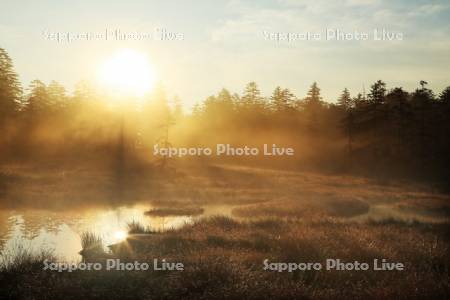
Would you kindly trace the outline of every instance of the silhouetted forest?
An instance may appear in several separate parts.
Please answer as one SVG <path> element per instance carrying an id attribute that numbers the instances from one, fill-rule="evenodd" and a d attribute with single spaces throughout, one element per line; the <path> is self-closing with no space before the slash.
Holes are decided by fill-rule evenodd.
<path id="1" fill-rule="evenodd" d="M 420 81 L 416 90 L 409 93 L 400 87 L 388 88 L 382 80 L 375 82 L 366 93 L 353 95 L 345 88 L 335 104 L 322 99 L 318 83 L 313 83 L 305 97 L 297 97 L 288 88 L 276 87 L 270 96 L 263 96 L 255 82 L 248 83 L 242 93 L 233 93 L 225 89 L 197 104 L 190 113 L 183 110 L 182 101 L 178 98 L 168 100 L 162 87 L 158 86 L 142 101 L 135 99 L 114 99 L 97 91 L 88 81 L 77 84 L 73 93 L 68 94 L 63 86 L 55 81 L 46 84 L 39 80 L 33 80 L 26 88 L 22 87 L 14 70 L 12 61 L 5 50 L 0 49 L 0 160 L 21 162 L 46 160 L 67 162 L 83 160 L 99 161 L 113 157 L 118 153 L 125 153 L 130 161 L 167 165 L 174 162 L 152 156 L 153 145 L 180 147 L 211 147 L 217 143 L 238 145 L 259 146 L 263 143 L 294 147 L 297 153 L 294 157 L 269 160 L 260 157 L 251 159 L 245 158 L 248 163 L 280 164 L 292 168 L 315 168 L 340 172 L 351 172 L 388 178 L 392 176 L 447 182 L 450 174 L 450 86 L 438 94 L 427 88 L 427 82 Z M 216 160 L 232 159 L 211 157 Z"/>

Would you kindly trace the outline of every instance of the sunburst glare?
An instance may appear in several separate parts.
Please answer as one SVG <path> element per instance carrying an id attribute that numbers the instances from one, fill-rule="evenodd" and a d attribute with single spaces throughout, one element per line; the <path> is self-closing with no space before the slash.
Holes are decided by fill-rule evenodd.
<path id="1" fill-rule="evenodd" d="M 100 85 L 107 90 L 107 91 L 117 95 L 122 95 L 141 96 L 150 91 L 154 85 L 156 79 L 154 68 L 150 62 L 149 57 L 143 53 L 129 49 L 122 49 L 106 60 L 99 68 L 98 77 Z"/>

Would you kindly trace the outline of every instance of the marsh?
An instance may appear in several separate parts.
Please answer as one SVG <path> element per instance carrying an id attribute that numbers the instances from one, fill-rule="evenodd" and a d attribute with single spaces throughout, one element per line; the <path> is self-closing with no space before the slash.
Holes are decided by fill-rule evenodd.
<path id="1" fill-rule="evenodd" d="M 97 167 L 89 173 L 85 168 L 65 172 L 64 180 L 60 176 L 61 172 L 37 172 L 37 168 L 32 168 L 33 175 L 25 168 L 15 169 L 9 166 L 8 177 L 16 179 L 7 182 L 7 198 L 1 210 L 2 220 L 0 230 L 2 251 L 11 255 L 19 244 L 37 250 L 44 248 L 54 251 L 55 255 L 63 259 L 80 260 L 79 252 L 82 248 L 80 237 L 83 232 L 92 232 L 101 237 L 105 248 L 123 240 L 126 236 L 119 233 L 126 231 L 129 222 L 136 222 L 155 231 L 170 231 L 212 216 L 226 216 L 238 220 L 290 219 L 308 222 L 330 217 L 348 223 L 389 220 L 410 223 L 417 222 L 434 224 L 448 222 L 448 216 L 444 212 L 449 209 L 448 197 L 419 187 L 413 188 L 400 184 L 386 186 L 364 178 L 335 176 L 304 172 L 284 171 L 237 166 L 216 165 L 197 169 L 190 168 L 173 179 L 176 183 L 162 179 L 158 180 L 140 176 L 137 181 L 129 181 L 122 198 L 108 201 L 108 191 L 105 187 L 114 185 L 114 178 L 106 174 L 99 175 Z M 137 189 L 146 199 L 134 198 Z M 152 180 L 151 191 L 146 184 L 147 180 Z M 49 192 L 42 194 L 42 190 L 46 188 L 45 183 Z M 96 173 L 95 185 L 91 180 Z M 8 198 L 21 200 L 8 202 Z M 91 197 L 85 197 L 87 191 Z"/>

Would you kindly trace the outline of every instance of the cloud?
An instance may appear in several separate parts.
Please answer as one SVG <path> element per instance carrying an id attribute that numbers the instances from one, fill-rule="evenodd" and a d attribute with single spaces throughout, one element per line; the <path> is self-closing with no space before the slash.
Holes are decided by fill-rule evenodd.
<path id="1" fill-rule="evenodd" d="M 381 3 L 381 0 L 346 0 L 345 3 L 346 5 L 351 6 L 361 6 L 376 5 Z"/>
<path id="2" fill-rule="evenodd" d="M 439 2 L 428 4 L 406 1 L 390 2 L 379 0 L 339 0 L 331 2 L 323 0 L 307 1 L 279 0 L 274 5 L 266 5 L 237 1 L 233 2 L 233 12 L 210 30 L 210 37 L 216 47 L 214 52 L 217 57 L 222 57 L 222 61 L 217 63 L 219 69 L 227 73 L 239 73 L 239 79 L 248 78 L 264 84 L 274 82 L 281 85 L 304 88 L 304 83 L 315 80 L 320 81 L 328 92 L 335 93 L 345 84 L 359 87 L 365 79 L 367 85 L 373 80 L 381 78 L 393 84 L 408 86 L 403 82 L 398 82 L 399 77 L 414 83 L 421 70 L 434 70 L 436 82 L 442 74 L 445 68 L 450 66 L 450 59 L 446 58 L 450 40 L 448 21 L 435 17 L 446 12 L 447 4 Z M 265 30 L 272 32 L 323 32 L 327 28 L 337 28 L 347 31 L 365 31 L 372 32 L 374 28 L 404 33 L 405 37 L 403 41 L 391 42 L 370 41 L 362 42 L 320 42 L 306 41 L 295 43 L 278 43 L 265 40 L 261 34 Z M 245 68 L 241 67 L 239 62 L 244 62 Z"/>
<path id="3" fill-rule="evenodd" d="M 449 9 L 450 7 L 450 3 L 432 3 L 428 4 L 422 5 L 416 7 L 407 14 L 412 17 L 423 16 L 428 16 L 443 12 Z"/>

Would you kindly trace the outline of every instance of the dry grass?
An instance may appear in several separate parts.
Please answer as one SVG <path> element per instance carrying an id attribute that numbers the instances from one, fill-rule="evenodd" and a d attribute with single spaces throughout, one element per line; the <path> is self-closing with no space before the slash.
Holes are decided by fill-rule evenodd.
<path id="1" fill-rule="evenodd" d="M 21 272 L 25 273 L 30 270 L 44 266 L 43 265 L 43 260 L 55 261 L 56 257 L 53 255 L 53 251 L 49 249 L 42 249 L 37 253 L 33 253 L 30 247 L 26 246 L 22 243 L 17 243 L 13 248 L 6 250 L 0 251 L 0 273 Z"/>
<path id="2" fill-rule="evenodd" d="M 432 190 L 427 187 L 404 183 L 386 183 L 382 184 L 367 179 L 348 176 L 323 175 L 310 172 L 298 172 L 227 166 L 200 167 L 196 169 L 180 170 L 177 175 L 169 180 L 147 174 L 127 175 L 125 182 L 118 182 L 113 174 L 105 168 L 91 169 L 82 166 L 75 168 L 66 168 L 47 170 L 36 167 L 3 167 L 2 173 L 15 180 L 1 180 L 0 190 L 3 190 L 4 198 L 0 204 L 1 208 L 39 208 L 65 210 L 75 206 L 79 207 L 131 204 L 144 201 L 152 204 L 156 208 L 148 213 L 152 215 L 194 215 L 201 214 L 200 207 L 207 205 L 235 205 L 234 215 L 244 217 L 303 217 L 310 214 L 315 215 L 349 218 L 364 214 L 372 207 L 380 205 L 388 206 L 393 210 L 417 213 L 417 217 L 447 219 L 450 211 L 450 196 Z M 120 194 L 121 199 L 115 199 Z"/>
<path id="3" fill-rule="evenodd" d="M 217 167 L 192 170 L 169 180 L 156 180 L 150 193 L 138 184 L 129 187 L 158 207 L 152 214 L 187 214 L 186 208 L 196 208 L 210 204 L 234 206 L 232 218 L 221 216 L 200 219 L 179 229 L 154 234 L 152 230 L 134 222 L 128 228 L 133 238 L 109 248 L 116 252 L 110 255 L 127 260 L 152 261 L 154 257 L 185 263 L 185 272 L 80 272 L 55 274 L 43 271 L 37 267 L 24 269 L 19 265 L 30 265 L 26 260 L 12 268 L 0 272 L 1 290 L 12 291 L 8 298 L 33 298 L 51 299 L 70 298 L 151 299 L 360 299 L 448 299 L 450 295 L 450 242 L 448 238 L 450 197 L 425 187 L 400 184 L 382 184 L 365 179 L 309 173 L 216 166 Z M 372 262 L 374 258 L 405 263 L 406 271 L 313 271 L 286 273 L 263 271 L 263 262 L 265 258 L 277 262 L 323 262 L 328 258 L 338 258 L 344 261 Z M 86 246 L 97 245 L 100 241 L 93 236 L 86 236 Z M 83 186 L 88 183 L 76 176 L 74 183 Z M 97 179 L 108 187 L 107 176 Z M 389 215 L 376 214 L 381 206 Z M 407 213 L 408 219 L 401 217 Z"/>
<path id="4" fill-rule="evenodd" d="M 85 232 L 81 234 L 81 244 L 83 249 L 93 249 L 102 248 L 102 239 L 94 233 L 90 232 Z"/>
<path id="5" fill-rule="evenodd" d="M 82 249 L 80 253 L 82 256 L 87 257 L 96 256 L 104 254 L 104 250 L 103 241 L 101 237 L 92 232 L 83 232 L 81 235 L 81 243 Z"/>
<path id="6" fill-rule="evenodd" d="M 356 223 L 330 218 L 307 221 L 272 219 L 241 222 L 225 217 L 213 217 L 198 221 L 183 228 L 155 235 L 138 237 L 123 243 L 132 250 L 125 256 L 118 255 L 124 260 L 150 261 L 154 258 L 165 258 L 169 261 L 183 262 L 186 269 L 182 272 L 78 272 L 52 275 L 37 268 L 27 268 L 26 274 L 19 268 L 0 273 L 0 278 L 4 279 L 2 286 L 6 291 L 18 283 L 14 290 L 15 296 L 21 298 L 32 293 L 38 298 L 60 298 L 69 293 L 73 298 L 148 299 L 293 299 L 329 299 L 333 298 L 358 299 L 447 299 L 450 293 L 449 239 L 444 233 L 447 224 L 407 224 L 399 222 L 376 222 Z M 266 258 L 274 262 L 323 262 L 328 258 L 338 258 L 346 262 L 356 260 L 370 263 L 376 258 L 405 263 L 406 271 L 301 271 L 281 273 L 263 270 L 263 262 Z M 18 281 L 11 280 L 12 273 Z M 44 285 L 50 287 L 43 290 Z"/>
<path id="7" fill-rule="evenodd" d="M 195 216 L 203 214 L 204 210 L 203 208 L 195 207 L 158 207 L 160 208 L 155 208 L 145 212 L 146 215 L 151 216 L 163 217 L 170 216 Z"/>
<path id="8" fill-rule="evenodd" d="M 151 234 L 156 232 L 149 227 L 150 226 L 145 226 L 136 221 L 132 220 L 134 221 L 128 223 L 127 226 L 127 230 L 128 234 Z"/>

